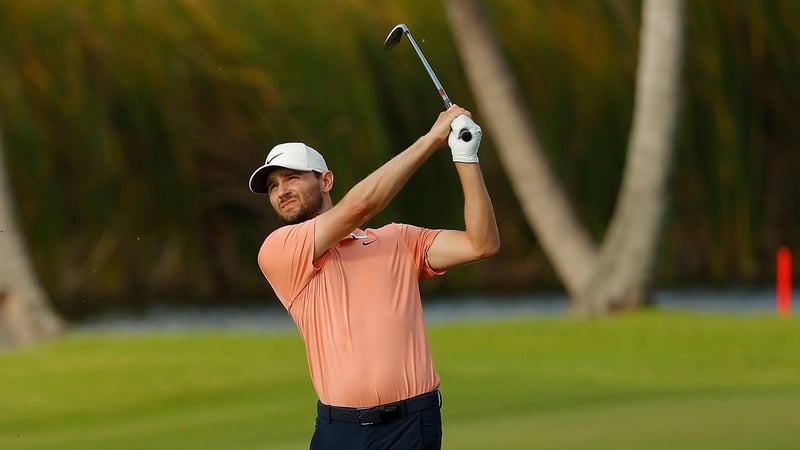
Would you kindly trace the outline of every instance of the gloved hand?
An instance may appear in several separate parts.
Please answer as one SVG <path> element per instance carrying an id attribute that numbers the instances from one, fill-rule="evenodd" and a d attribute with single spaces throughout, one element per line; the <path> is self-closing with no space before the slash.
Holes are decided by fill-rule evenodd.
<path id="1" fill-rule="evenodd" d="M 453 162 L 476 163 L 479 161 L 477 155 L 481 140 L 482 134 L 481 128 L 472 119 L 465 115 L 460 115 L 451 122 L 451 131 L 448 137 L 448 144 L 451 150 L 452 158 Z M 461 139 L 461 132 L 466 129 L 470 134 L 472 138 L 467 141 Z"/>

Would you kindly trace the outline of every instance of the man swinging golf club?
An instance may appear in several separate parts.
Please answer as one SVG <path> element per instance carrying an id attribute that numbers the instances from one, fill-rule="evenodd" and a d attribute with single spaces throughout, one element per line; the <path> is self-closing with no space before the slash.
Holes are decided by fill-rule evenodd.
<path id="1" fill-rule="evenodd" d="M 250 179 L 250 190 L 267 196 L 277 215 L 287 224 L 271 233 L 265 240 L 257 256 L 261 270 L 295 322 L 304 340 L 312 382 L 319 398 L 315 431 L 311 443 L 311 449 L 436 449 L 441 448 L 440 379 L 434 368 L 424 325 L 418 281 L 445 273 L 446 269 L 492 256 L 499 250 L 499 235 L 490 199 L 484 184 L 477 156 L 482 132 L 467 110 L 455 105 L 440 114 L 428 133 L 351 188 L 335 206 L 330 195 L 335 179 L 319 152 L 299 142 L 276 145 Z M 448 142 L 464 194 L 465 231 L 435 230 L 395 223 L 375 229 L 360 227 L 388 205 L 417 169 Z M 467 128 L 472 136 L 468 142 L 459 139 L 459 133 Z"/>
<path id="2" fill-rule="evenodd" d="M 440 449 L 442 440 L 440 378 L 435 371 L 426 334 L 418 281 L 445 273 L 448 268 L 490 257 L 499 251 L 499 237 L 491 202 L 484 184 L 477 157 L 482 132 L 467 110 L 452 104 L 407 27 L 400 23 L 388 34 L 383 47 L 391 50 L 406 34 L 435 85 L 446 107 L 425 135 L 352 188 L 336 206 L 330 197 L 334 177 L 319 152 L 299 142 L 276 145 L 250 179 L 251 191 L 268 195 L 272 207 L 287 225 L 268 235 L 257 256 L 260 268 L 299 329 L 304 340 L 312 382 L 319 398 L 315 431 L 311 441 L 311 449 Z M 435 230 L 395 223 L 376 229 L 358 228 L 384 209 L 420 166 L 446 142 L 450 147 L 464 194 L 465 231 Z"/>
<path id="3" fill-rule="evenodd" d="M 440 113 L 430 130 L 414 143 L 350 189 L 335 206 L 330 195 L 335 177 L 317 151 L 299 142 L 276 145 L 250 179 L 251 191 L 268 195 L 271 206 L 286 225 L 269 234 L 257 254 L 261 270 L 298 327 L 305 344 L 312 383 L 319 398 L 315 431 L 311 441 L 311 449 L 438 449 L 442 445 L 440 379 L 435 371 L 425 329 L 418 281 L 445 273 L 446 269 L 490 257 L 499 251 L 499 235 L 490 199 L 484 184 L 477 154 L 482 132 L 467 110 L 455 105 Z M 359 228 L 386 206 L 415 172 L 434 153 L 448 143 L 464 194 L 465 230 L 434 230 L 395 222 L 373 230 Z M 458 138 L 464 128 L 472 134 L 468 143 Z"/>

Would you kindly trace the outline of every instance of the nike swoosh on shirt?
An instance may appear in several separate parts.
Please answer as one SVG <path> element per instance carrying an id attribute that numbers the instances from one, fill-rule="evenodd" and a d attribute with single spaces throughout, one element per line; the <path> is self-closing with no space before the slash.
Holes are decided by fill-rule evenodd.
<path id="1" fill-rule="evenodd" d="M 276 158 L 282 155 L 284 153 L 282 152 L 276 155 L 271 158 L 269 158 L 266 162 L 267 165 Z"/>
<path id="2" fill-rule="evenodd" d="M 362 242 L 362 245 L 367 246 L 365 245 L 369 245 L 377 241 L 375 240 L 370 240 L 372 241 L 368 241 Z"/>

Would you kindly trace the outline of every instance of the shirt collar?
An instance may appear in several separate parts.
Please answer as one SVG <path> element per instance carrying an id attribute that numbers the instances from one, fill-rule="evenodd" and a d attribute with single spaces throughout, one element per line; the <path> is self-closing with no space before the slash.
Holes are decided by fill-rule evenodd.
<path id="1" fill-rule="evenodd" d="M 351 232 L 347 238 L 358 240 L 359 239 L 364 239 L 368 238 L 367 232 L 358 228 Z"/>

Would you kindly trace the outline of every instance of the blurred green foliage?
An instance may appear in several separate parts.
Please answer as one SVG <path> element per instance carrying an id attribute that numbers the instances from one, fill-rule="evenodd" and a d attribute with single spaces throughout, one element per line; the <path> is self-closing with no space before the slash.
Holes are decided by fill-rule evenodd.
<path id="1" fill-rule="evenodd" d="M 266 1 L 156 0 L 122 1 L 0 2 L 0 114 L 15 197 L 38 272 L 61 310 L 68 311 L 109 304 L 178 299 L 219 302 L 272 297 L 254 261 L 260 241 L 278 224 L 265 199 L 249 193 L 246 182 L 273 144 L 298 139 L 322 151 L 336 175 L 335 197 L 427 131 L 442 104 L 410 46 L 404 44 L 385 54 L 382 39 L 395 23 L 407 22 L 453 100 L 469 108 L 473 105 L 441 4 L 424 1 Z M 799 132 L 792 115 L 800 101 L 800 28 L 800 3 L 789 1 L 714 1 L 687 4 L 688 51 L 682 127 L 673 181 L 672 212 L 657 278 L 659 283 L 770 283 L 774 253 L 779 244 L 800 249 L 800 196 L 795 177 L 800 173 Z M 486 0 L 486 10 L 519 81 L 553 165 L 594 236 L 600 239 L 613 207 L 624 162 L 633 101 L 638 41 L 639 1 L 582 2 Z M 481 158 L 500 224 L 505 249 L 492 261 L 460 269 L 425 285 L 429 293 L 464 291 L 515 291 L 557 287 L 557 281 L 522 216 L 495 156 L 489 129 Z M 372 226 L 393 220 L 433 227 L 461 227 L 461 194 L 449 158 L 443 151 L 428 163 Z"/>

